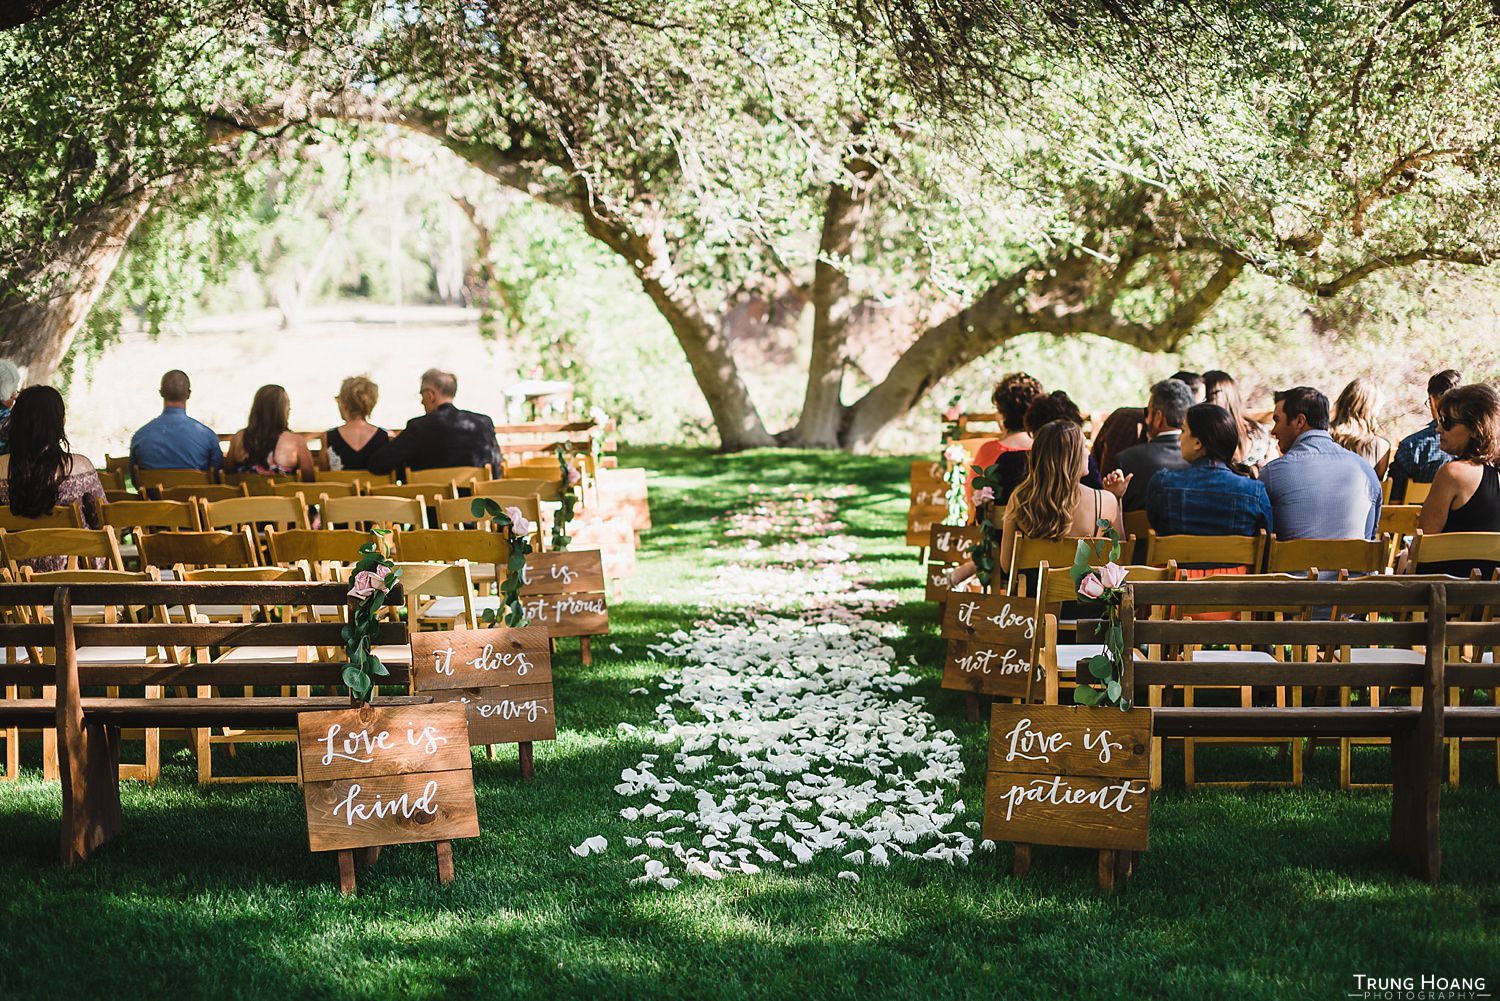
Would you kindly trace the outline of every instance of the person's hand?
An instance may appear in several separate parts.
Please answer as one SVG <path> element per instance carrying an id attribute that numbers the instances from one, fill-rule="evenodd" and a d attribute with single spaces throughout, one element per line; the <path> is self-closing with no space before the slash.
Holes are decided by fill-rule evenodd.
<path id="1" fill-rule="evenodd" d="M 972 560 L 956 565 L 947 572 L 947 581 L 950 589 L 956 587 L 977 574 L 977 568 Z"/>
<path id="2" fill-rule="evenodd" d="M 1122 498 L 1133 478 L 1133 474 L 1124 474 L 1121 470 L 1116 469 L 1105 476 L 1102 481 L 1103 489 L 1113 494 L 1117 499 Z"/>

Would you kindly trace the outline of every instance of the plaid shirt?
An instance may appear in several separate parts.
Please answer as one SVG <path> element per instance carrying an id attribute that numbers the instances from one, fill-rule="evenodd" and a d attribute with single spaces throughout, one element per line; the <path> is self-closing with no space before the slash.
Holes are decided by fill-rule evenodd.
<path id="1" fill-rule="evenodd" d="M 1159 535 L 1254 535 L 1259 529 L 1273 530 L 1272 510 L 1265 486 L 1258 480 L 1238 475 L 1221 463 L 1208 459 L 1201 459 L 1183 470 L 1160 470 L 1152 477 L 1147 493 L 1146 508 L 1151 526 Z"/>
<path id="2" fill-rule="evenodd" d="M 1402 439 L 1390 464 L 1389 476 L 1392 481 L 1392 502 L 1405 498 L 1405 487 L 1408 482 L 1431 483 L 1438 470 L 1453 458 L 1440 449 L 1438 426 L 1435 420 L 1420 430 Z"/>

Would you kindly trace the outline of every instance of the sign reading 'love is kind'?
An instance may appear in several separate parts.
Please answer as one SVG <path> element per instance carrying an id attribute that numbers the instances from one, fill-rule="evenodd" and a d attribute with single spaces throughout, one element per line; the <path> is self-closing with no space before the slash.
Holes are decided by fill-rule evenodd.
<path id="1" fill-rule="evenodd" d="M 472 837 L 479 835 L 466 716 L 460 706 L 423 705 L 382 708 L 367 707 L 301 714 L 298 718 L 298 745 L 311 851 L 331 851 Z"/>
<path id="2" fill-rule="evenodd" d="M 950 594 L 944 607 L 941 635 L 950 641 L 941 684 L 945 688 L 994 696 L 1027 697 L 1033 673 L 1039 676 L 1034 657 L 1037 622 L 1034 615 L 1034 602 L 1007 596 L 994 597 L 957 592 Z"/>
<path id="3" fill-rule="evenodd" d="M 503 628 L 412 633 L 412 679 L 414 691 L 432 696 L 436 701 L 460 704 L 467 714 L 469 739 L 476 745 L 556 739 L 556 732 L 549 640 L 546 629 L 535 625 L 517 629 Z"/>
<path id="4" fill-rule="evenodd" d="M 995 704 L 992 709 L 991 735 L 982 837 L 995 841 L 1137 851 L 1147 850 L 1149 842 L 1149 776 L 1153 717 L 1150 709 L 1117 710 L 1083 707 Z"/>

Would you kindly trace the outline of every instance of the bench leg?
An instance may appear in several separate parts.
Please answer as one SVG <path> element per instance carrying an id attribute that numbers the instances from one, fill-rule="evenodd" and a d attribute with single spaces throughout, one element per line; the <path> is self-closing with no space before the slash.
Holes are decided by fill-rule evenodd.
<path id="1" fill-rule="evenodd" d="M 1392 738 L 1392 787 L 1391 848 L 1403 864 L 1418 877 L 1434 883 L 1440 875 L 1441 853 L 1436 792 L 1441 777 L 1435 761 L 1430 768 L 1424 758 L 1422 742 L 1416 733 L 1402 733 Z"/>
<path id="2" fill-rule="evenodd" d="M 60 853 L 64 865 L 86 860 L 94 850 L 119 832 L 122 822 L 119 795 L 119 729 L 85 721 L 84 725 L 70 737 L 59 762 L 63 807 Z"/>

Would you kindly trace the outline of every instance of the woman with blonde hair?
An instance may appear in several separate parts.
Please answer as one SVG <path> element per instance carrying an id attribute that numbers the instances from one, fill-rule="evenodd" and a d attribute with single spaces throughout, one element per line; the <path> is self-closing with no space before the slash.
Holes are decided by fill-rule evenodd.
<path id="1" fill-rule="evenodd" d="M 378 386 L 366 376 L 355 376 L 344 379 L 335 398 L 343 424 L 324 433 L 324 445 L 318 457 L 320 467 L 329 470 L 368 470 L 370 458 L 390 441 L 387 431 L 370 423 L 368 418 L 378 400 Z"/>
<path id="2" fill-rule="evenodd" d="M 1370 379 L 1358 378 L 1348 383 L 1339 395 L 1335 404 L 1329 434 L 1337 444 L 1370 462 L 1378 477 L 1384 477 L 1387 466 L 1393 454 L 1392 442 L 1378 433 L 1377 423 L 1383 400 L 1379 387 Z"/>
<path id="3" fill-rule="evenodd" d="M 1070 420 L 1054 420 L 1036 430 L 1030 452 L 1027 476 L 1013 492 L 1005 509 L 998 563 L 1003 568 L 1009 568 L 1017 532 L 1026 538 L 1055 540 L 1066 537 L 1091 537 L 1099 534 L 1098 523 L 1104 519 L 1123 535 L 1120 499 L 1129 479 L 1117 470 L 1104 479 L 1104 490 L 1081 485 L 1080 481 L 1087 472 L 1088 457 L 1082 426 Z"/>

